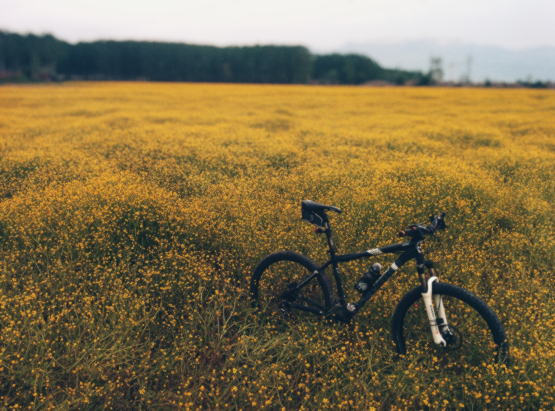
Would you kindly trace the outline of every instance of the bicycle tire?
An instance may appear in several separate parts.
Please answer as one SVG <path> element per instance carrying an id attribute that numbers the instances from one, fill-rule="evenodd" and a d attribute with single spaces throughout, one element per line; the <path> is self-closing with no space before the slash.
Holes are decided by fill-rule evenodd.
<path id="1" fill-rule="evenodd" d="M 445 308 L 448 324 L 456 329 L 461 346 L 455 351 L 440 346 L 433 343 L 429 322 L 422 299 L 422 286 L 417 287 L 408 292 L 398 304 L 392 319 L 392 335 L 398 353 L 402 355 L 411 354 L 426 354 L 433 350 L 436 359 L 441 356 L 448 360 L 465 358 L 470 363 L 482 364 L 493 357 L 496 362 L 503 361 L 508 361 L 509 347 L 505 331 L 501 322 L 492 309 L 481 299 L 469 291 L 451 284 L 434 282 L 432 291 L 433 295 L 441 295 Z"/>
<path id="2" fill-rule="evenodd" d="M 298 315 L 314 316 L 314 314 L 297 309 L 284 309 L 280 296 L 287 290 L 287 285 L 300 281 L 319 268 L 313 260 L 299 253 L 291 251 L 280 251 L 271 254 L 262 259 L 254 270 L 251 278 L 250 291 L 252 307 L 260 310 L 260 312 L 272 316 L 276 310 L 288 315 L 294 311 Z M 331 308 L 334 300 L 332 287 L 326 275 L 320 271 L 302 290 L 302 298 L 306 298 L 310 301 L 319 305 L 323 315 Z M 309 306 L 313 306 L 300 298 L 294 302 Z"/>

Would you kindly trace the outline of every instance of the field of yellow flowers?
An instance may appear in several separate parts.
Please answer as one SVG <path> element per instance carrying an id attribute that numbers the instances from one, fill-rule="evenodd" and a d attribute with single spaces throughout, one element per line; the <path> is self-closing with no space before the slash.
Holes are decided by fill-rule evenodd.
<path id="1" fill-rule="evenodd" d="M 0 87 L 0 409 L 61 410 L 136 410 L 201 409 L 284 410 L 555 409 L 555 92 L 547 90 L 444 89 L 129 83 L 70 83 L 55 85 Z M 300 200 L 309 199 L 342 207 L 344 214 L 330 216 L 339 253 L 354 252 L 395 242 L 397 231 L 444 209 L 449 229 L 442 233 L 444 248 L 432 254 L 442 280 L 465 287 L 484 299 L 499 315 L 510 339 L 512 360 L 510 365 L 451 363 L 446 367 L 431 356 L 426 360 L 396 356 L 389 329 L 393 309 L 403 293 L 419 284 L 413 263 L 405 265 L 355 319 L 354 329 L 313 322 L 263 322 L 249 306 L 248 285 L 253 268 L 264 255 L 284 248 L 299 251 L 320 262 L 326 260 L 325 244 L 300 217 Z M 389 256 L 343 265 L 349 301 L 358 297 L 352 287 L 365 268 L 374 263 L 391 264 Z"/>

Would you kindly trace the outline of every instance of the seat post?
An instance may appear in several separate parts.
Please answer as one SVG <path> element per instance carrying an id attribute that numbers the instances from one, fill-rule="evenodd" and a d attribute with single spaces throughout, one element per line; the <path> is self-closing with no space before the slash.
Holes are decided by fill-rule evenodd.
<path id="1" fill-rule="evenodd" d="M 332 261 L 335 257 L 335 252 L 336 252 L 334 243 L 332 237 L 332 232 L 329 220 L 326 213 L 321 213 L 323 214 L 325 219 L 324 224 L 325 231 L 329 249 L 330 255 L 332 259 Z"/>
<path id="2" fill-rule="evenodd" d="M 336 251 L 334 243 L 332 237 L 332 232 L 329 220 L 325 214 L 324 226 L 328 243 L 329 251 L 332 262 L 333 270 L 333 275 L 336 281 L 337 291 L 339 299 L 339 303 L 343 305 L 346 303 L 344 290 L 342 285 L 340 273 L 337 261 L 335 261 L 335 257 Z"/>

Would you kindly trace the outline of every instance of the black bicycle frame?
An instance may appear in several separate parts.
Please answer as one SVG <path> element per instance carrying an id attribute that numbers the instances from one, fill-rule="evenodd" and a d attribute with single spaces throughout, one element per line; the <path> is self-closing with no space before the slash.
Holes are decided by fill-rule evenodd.
<path id="1" fill-rule="evenodd" d="M 361 297 L 358 302 L 354 303 L 357 312 L 385 283 L 391 276 L 407 262 L 416 258 L 417 265 L 417 269 L 423 288 L 423 292 L 426 292 L 427 285 L 424 273 L 424 267 L 429 269 L 431 275 L 436 275 L 432 262 L 424 260 L 424 256 L 421 249 L 420 244 L 424 241 L 423 238 L 413 238 L 409 241 L 397 244 L 390 245 L 350 254 L 336 255 L 336 251 L 332 237 L 332 231 L 327 217 L 324 213 L 324 231 L 326 235 L 331 259 L 321 266 L 315 271 L 299 283 L 291 292 L 296 292 L 302 288 L 307 284 L 317 275 L 331 265 L 333 268 L 333 273 L 337 287 L 339 302 L 342 306 L 346 304 L 345 297 L 338 264 L 341 263 L 384 254 L 402 253 L 396 260 Z M 288 303 L 289 306 L 302 310 L 321 314 L 323 309 L 317 309 L 292 303 Z M 319 305 L 311 301 L 309 302 L 317 306 Z"/>

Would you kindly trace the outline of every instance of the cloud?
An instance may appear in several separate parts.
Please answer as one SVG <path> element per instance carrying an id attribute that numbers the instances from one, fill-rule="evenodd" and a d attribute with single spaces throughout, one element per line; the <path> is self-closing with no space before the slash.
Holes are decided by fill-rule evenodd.
<path id="1" fill-rule="evenodd" d="M 461 1 L 441 0 L 339 1 L 321 0 L 283 0 L 279 2 L 264 2 L 251 0 L 155 1 L 105 0 L 87 1 L 51 0 L 47 2 L 35 0 L 3 0 L 0 27 L 15 31 L 50 32 L 69 41 L 92 40 L 100 38 L 166 40 L 225 45 L 263 43 L 303 44 L 315 49 L 332 49 L 350 41 L 406 41 L 428 38 L 444 41 L 458 41 L 502 46 L 508 48 L 519 48 L 555 44 L 555 26 L 551 23 L 555 12 L 555 2 L 548 0 L 534 0 L 523 2 L 519 0 Z"/>

